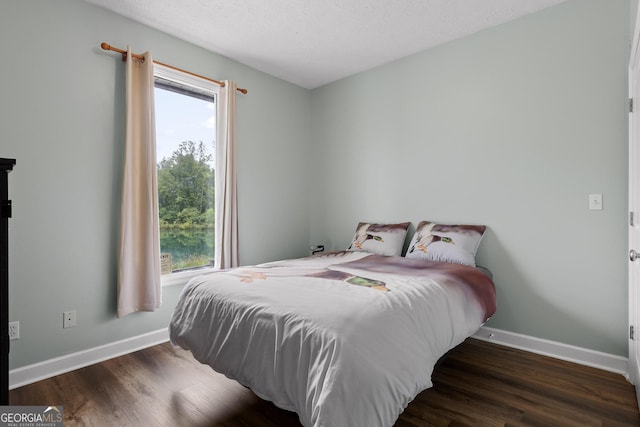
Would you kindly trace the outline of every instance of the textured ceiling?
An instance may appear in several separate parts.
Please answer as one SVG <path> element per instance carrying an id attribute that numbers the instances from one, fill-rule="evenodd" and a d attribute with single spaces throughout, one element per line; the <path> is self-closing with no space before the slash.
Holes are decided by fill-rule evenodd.
<path id="1" fill-rule="evenodd" d="M 142 23 L 297 85 L 311 89 L 377 66 L 505 22 L 562 2 L 567 0 L 85 0 Z"/>

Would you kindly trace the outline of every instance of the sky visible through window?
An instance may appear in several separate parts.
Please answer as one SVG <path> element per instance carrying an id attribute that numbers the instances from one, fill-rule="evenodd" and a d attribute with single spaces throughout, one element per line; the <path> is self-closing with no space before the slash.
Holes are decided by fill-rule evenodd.
<path id="1" fill-rule="evenodd" d="M 156 127 L 156 146 L 158 162 L 171 156 L 181 142 L 191 140 L 198 144 L 201 140 L 205 143 L 210 153 L 215 157 L 214 143 L 216 132 L 215 104 L 203 100 L 162 89 L 156 88 L 154 93 L 155 101 Z M 211 167 L 215 166 L 215 160 Z"/>

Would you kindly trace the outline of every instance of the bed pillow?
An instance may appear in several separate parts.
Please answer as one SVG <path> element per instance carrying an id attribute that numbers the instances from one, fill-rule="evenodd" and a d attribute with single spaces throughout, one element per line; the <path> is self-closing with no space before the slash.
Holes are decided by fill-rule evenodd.
<path id="1" fill-rule="evenodd" d="M 347 250 L 369 252 L 381 255 L 393 255 L 397 256 L 401 255 L 408 227 L 410 222 L 395 224 L 383 224 L 365 223 L 361 222 L 358 225 L 353 239 Z"/>
<path id="2" fill-rule="evenodd" d="M 409 245 L 405 257 L 410 258 L 419 258 L 429 260 L 462 264 L 475 267 L 475 256 L 486 227 L 481 225 L 448 225 L 438 224 L 427 221 L 422 221 L 418 225 Z"/>

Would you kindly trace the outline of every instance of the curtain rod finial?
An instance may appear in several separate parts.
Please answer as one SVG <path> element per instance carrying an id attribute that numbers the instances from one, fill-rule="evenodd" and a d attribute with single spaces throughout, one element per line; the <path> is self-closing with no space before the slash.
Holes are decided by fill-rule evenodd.
<path id="1" fill-rule="evenodd" d="M 104 50 L 110 50 L 111 48 L 111 47 L 108 43 L 104 42 L 101 43 L 101 48 Z"/>

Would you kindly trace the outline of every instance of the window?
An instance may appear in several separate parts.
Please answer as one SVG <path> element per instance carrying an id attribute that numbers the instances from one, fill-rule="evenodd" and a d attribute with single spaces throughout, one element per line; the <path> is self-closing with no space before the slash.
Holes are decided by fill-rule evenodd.
<path id="1" fill-rule="evenodd" d="M 154 69 L 155 79 L 155 105 L 159 214 L 160 226 L 161 266 L 164 284 L 171 281 L 170 277 L 189 275 L 194 270 L 213 265 L 215 236 L 214 229 L 215 189 L 214 185 L 216 122 L 216 100 L 218 85 L 169 68 L 156 65 Z"/>

